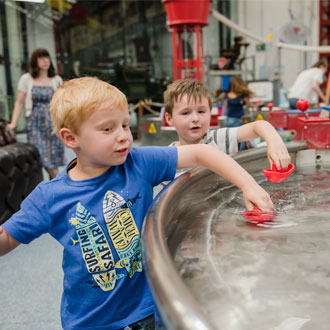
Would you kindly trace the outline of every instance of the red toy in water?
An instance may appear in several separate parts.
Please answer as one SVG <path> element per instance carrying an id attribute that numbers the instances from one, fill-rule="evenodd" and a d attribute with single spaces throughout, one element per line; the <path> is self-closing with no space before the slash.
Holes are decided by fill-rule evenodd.
<path id="1" fill-rule="evenodd" d="M 288 178 L 289 176 L 292 172 L 296 166 L 293 164 L 291 162 L 286 170 L 278 170 L 275 164 L 276 163 L 273 163 L 271 168 L 269 169 L 264 169 L 263 172 L 269 181 L 274 182 L 281 182 Z"/>
<path id="2" fill-rule="evenodd" d="M 243 214 L 246 218 L 252 222 L 259 223 L 267 222 L 268 221 L 272 220 L 273 218 L 276 214 L 273 212 L 264 212 L 259 209 L 260 208 L 254 207 L 255 208 L 251 211 L 245 210 Z"/>

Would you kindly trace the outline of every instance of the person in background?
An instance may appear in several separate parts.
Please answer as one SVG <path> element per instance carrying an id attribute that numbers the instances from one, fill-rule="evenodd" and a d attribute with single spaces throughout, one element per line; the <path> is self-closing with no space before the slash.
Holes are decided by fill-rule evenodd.
<path id="1" fill-rule="evenodd" d="M 325 102 L 325 96 L 320 87 L 320 84 L 323 82 L 324 76 L 327 70 L 327 65 L 322 59 L 314 64 L 311 68 L 303 71 L 298 75 L 292 86 L 289 90 L 288 96 L 290 109 L 297 109 L 296 104 L 299 99 L 304 99 L 308 100 L 310 104 L 315 103 L 315 98 L 320 98 L 321 102 Z"/>
<path id="2" fill-rule="evenodd" d="M 48 50 L 41 48 L 34 50 L 31 56 L 29 66 L 29 72 L 24 74 L 20 79 L 18 85 L 18 95 L 14 107 L 11 122 L 7 125 L 11 130 L 15 129 L 23 107 L 25 107 L 26 125 L 27 141 L 37 147 L 41 158 L 42 163 L 49 175 L 49 179 L 53 179 L 58 173 L 58 167 L 64 165 L 64 146 L 59 138 L 53 132 L 53 128 L 50 116 L 49 105 L 52 97 L 57 87 L 63 83 L 62 78 L 56 74 Z"/>
<path id="3" fill-rule="evenodd" d="M 71 80 L 59 87 L 52 98 L 50 109 L 55 131 L 66 146 L 74 151 L 76 156 L 55 179 L 40 183 L 21 205 L 21 209 L 0 227 L 0 256 L 7 254 L 21 243 L 27 244 L 45 233 L 49 233 L 64 247 L 62 264 L 64 275 L 61 311 L 62 325 L 65 330 L 118 329 L 154 329 L 154 302 L 144 272 L 142 257 L 141 233 L 144 220 L 153 200 L 152 188 L 163 181 L 174 179 L 176 169 L 194 166 L 204 166 L 224 177 L 242 190 L 246 208 L 250 210 L 255 206 L 264 211 L 273 211 L 274 207 L 269 195 L 237 162 L 223 152 L 207 145 L 192 145 L 164 147 L 146 147 L 132 148 L 133 139 L 129 127 L 130 119 L 127 98 L 116 87 L 95 78 L 85 77 Z"/>
<path id="4" fill-rule="evenodd" d="M 243 114 L 244 116 L 244 106 L 247 105 L 252 108 L 257 108 L 257 105 L 252 103 L 249 98 L 254 94 L 248 87 L 245 81 L 241 77 L 237 76 L 233 76 L 230 78 L 229 89 L 225 94 L 224 98 L 225 106 L 227 110 L 225 122 L 225 127 L 238 127 L 243 124 L 242 119 Z"/>
<path id="5" fill-rule="evenodd" d="M 267 144 L 267 153 L 270 164 L 275 163 L 277 168 L 286 170 L 290 162 L 290 156 L 286 147 L 282 139 L 275 129 L 269 122 L 262 120 L 255 121 L 238 127 L 227 128 L 209 129 L 211 116 L 212 102 L 210 94 L 206 86 L 202 83 L 196 80 L 183 79 L 176 81 L 168 86 L 164 94 L 165 118 L 168 124 L 175 127 L 178 135 L 179 141 L 173 142 L 171 145 L 179 146 L 191 144 L 209 144 L 230 155 L 234 154 L 238 152 L 240 143 L 252 140 L 259 137 L 265 140 Z M 185 170 L 178 170 L 177 175 L 182 174 Z"/>

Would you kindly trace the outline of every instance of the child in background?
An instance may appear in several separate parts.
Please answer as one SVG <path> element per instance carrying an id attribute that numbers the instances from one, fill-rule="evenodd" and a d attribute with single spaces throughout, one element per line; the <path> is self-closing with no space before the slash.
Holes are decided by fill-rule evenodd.
<path id="1" fill-rule="evenodd" d="M 117 88 L 95 78 L 84 77 L 71 80 L 59 87 L 52 98 L 50 109 L 55 133 L 61 138 L 64 144 L 75 152 L 76 157 L 54 180 L 40 183 L 35 189 L 22 203 L 21 209 L 0 227 L 0 257 L 14 249 L 21 243 L 27 244 L 45 233 L 50 233 L 64 248 L 62 265 L 64 273 L 63 290 L 61 309 L 62 326 L 65 330 L 116 329 L 154 329 L 154 303 L 143 270 L 141 244 L 141 232 L 143 221 L 153 199 L 153 187 L 166 180 L 173 180 L 177 168 L 185 168 L 193 166 L 204 166 L 223 176 L 242 190 L 247 210 L 251 210 L 255 206 L 265 211 L 273 211 L 273 205 L 269 196 L 241 166 L 226 154 L 207 145 L 188 145 L 176 147 L 150 147 L 132 148 L 132 137 L 129 126 L 129 116 L 127 99 Z"/>
<path id="2" fill-rule="evenodd" d="M 165 117 L 169 125 L 176 127 L 179 140 L 171 145 L 181 146 L 191 144 L 209 144 L 218 148 L 227 154 L 231 155 L 239 151 L 239 143 L 251 140 L 260 137 L 266 141 L 267 145 L 267 153 L 270 165 L 274 162 L 277 168 L 286 170 L 290 162 L 290 156 L 285 145 L 280 136 L 274 128 L 269 122 L 261 120 L 246 124 L 239 127 L 231 128 L 209 129 L 210 123 L 212 103 L 211 97 L 206 86 L 197 80 L 182 79 L 170 84 L 164 93 L 165 113 Z M 177 172 L 181 174 L 182 170 Z"/>
<path id="3" fill-rule="evenodd" d="M 242 117 L 244 113 L 244 108 L 245 104 L 252 108 L 257 108 L 257 105 L 253 104 L 249 99 L 253 94 L 253 93 L 248 87 L 245 81 L 241 77 L 237 76 L 233 76 L 230 78 L 229 89 L 225 94 L 225 106 L 227 110 L 225 122 L 226 127 L 238 127 L 242 125 Z"/>

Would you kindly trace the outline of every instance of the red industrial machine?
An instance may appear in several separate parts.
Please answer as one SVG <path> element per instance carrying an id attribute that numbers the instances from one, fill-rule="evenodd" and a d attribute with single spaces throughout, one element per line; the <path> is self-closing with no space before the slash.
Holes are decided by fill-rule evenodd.
<path id="1" fill-rule="evenodd" d="M 299 110 L 277 110 L 275 111 L 270 111 L 268 115 L 267 119 L 275 128 L 280 129 L 289 130 L 293 130 L 297 131 L 297 122 L 298 124 L 297 118 L 304 117 L 304 113 Z M 311 117 L 319 117 L 320 111 L 321 110 L 308 110 L 307 114 Z"/>
<path id="2" fill-rule="evenodd" d="M 173 65 L 173 74 L 174 80 L 183 79 L 185 78 L 196 79 L 203 82 L 203 62 L 204 58 L 203 51 L 203 42 L 202 27 L 208 24 L 208 20 L 210 5 L 212 0 L 161 0 L 164 4 L 168 20 L 167 24 L 172 30 Z"/>
<path id="3" fill-rule="evenodd" d="M 304 112 L 305 116 L 297 118 L 297 131 L 296 140 L 305 140 L 307 143 L 307 149 L 330 149 L 330 119 L 321 117 L 309 117 L 307 111 L 309 104 L 307 100 L 302 99 L 297 102 L 297 108 Z"/>
<path id="4" fill-rule="evenodd" d="M 320 117 L 320 110 L 308 110 L 309 106 L 309 102 L 304 99 L 300 99 L 297 103 L 297 108 L 300 110 L 273 111 L 268 114 L 268 120 L 276 129 L 294 130 L 296 133 L 292 140 L 305 140 L 307 144 L 308 149 L 330 149 L 330 119 L 326 118 Z M 330 107 L 325 107 L 322 109 L 330 110 Z"/>

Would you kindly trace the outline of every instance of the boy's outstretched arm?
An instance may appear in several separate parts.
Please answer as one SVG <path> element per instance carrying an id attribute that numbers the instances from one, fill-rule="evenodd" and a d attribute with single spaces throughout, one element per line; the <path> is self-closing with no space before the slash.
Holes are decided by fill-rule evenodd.
<path id="1" fill-rule="evenodd" d="M 234 160 L 230 156 L 210 145 L 196 144 L 194 145 L 178 146 L 178 168 L 186 168 L 196 166 L 202 166 L 208 168 L 214 172 L 228 180 L 242 190 L 245 201 L 245 205 L 248 210 L 251 210 L 255 207 L 259 207 L 262 211 L 266 211 L 270 212 L 273 211 L 274 207 L 269 195 L 261 186 L 259 186 L 252 176 L 246 171 Z"/>
<path id="2" fill-rule="evenodd" d="M 6 254 L 18 246 L 20 243 L 16 240 L 9 234 L 0 226 L 0 256 L 2 256 Z"/>
<path id="3" fill-rule="evenodd" d="M 268 122 L 263 120 L 259 120 L 254 122 L 243 125 L 238 128 L 237 137 L 238 142 L 248 141 L 256 138 L 261 137 L 267 144 L 267 153 L 270 164 L 275 163 L 277 168 L 286 170 L 291 161 L 290 156 L 284 142 L 273 126 Z"/>

